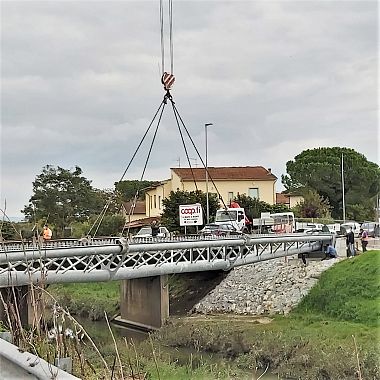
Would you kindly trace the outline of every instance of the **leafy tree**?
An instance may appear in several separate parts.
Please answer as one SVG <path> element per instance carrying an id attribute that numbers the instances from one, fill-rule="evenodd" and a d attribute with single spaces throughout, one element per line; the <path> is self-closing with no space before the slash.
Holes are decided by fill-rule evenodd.
<path id="1" fill-rule="evenodd" d="M 126 202 L 133 200 L 135 196 L 137 191 L 139 191 L 138 196 L 139 201 L 145 199 L 145 189 L 157 183 L 157 181 L 149 181 L 145 180 L 141 181 L 137 180 L 125 180 L 123 181 L 115 182 L 115 189 L 118 196 L 119 200 Z"/>
<path id="2" fill-rule="evenodd" d="M 284 204 L 272 204 L 274 205 L 270 205 L 271 207 L 271 211 L 269 212 L 274 213 L 288 212 L 290 211 L 288 206 Z"/>
<path id="3" fill-rule="evenodd" d="M 314 190 L 304 191 L 302 195 L 304 199 L 292 209 L 297 217 L 308 218 L 331 218 L 330 210 L 331 208 L 327 199 L 325 199 L 321 196 Z"/>
<path id="4" fill-rule="evenodd" d="M 4 240 L 8 240 L 19 239 L 19 237 L 15 228 L 10 221 L 0 221 L 0 241 Z"/>
<path id="5" fill-rule="evenodd" d="M 249 219 L 260 218 L 262 212 L 268 212 L 273 213 L 284 212 L 288 212 L 289 208 L 285 205 L 276 205 L 278 204 L 271 205 L 263 201 L 261 201 L 256 198 L 252 198 L 244 194 L 240 194 L 234 199 L 244 209 L 246 214 Z"/>
<path id="6" fill-rule="evenodd" d="M 312 189 L 317 191 L 319 195 L 328 200 L 332 208 L 332 216 L 335 218 L 342 218 L 343 203 L 341 173 L 341 159 L 343 154 L 344 162 L 345 202 L 348 210 L 354 205 L 359 205 L 364 208 L 368 201 L 372 201 L 372 209 L 375 204 L 374 198 L 379 191 L 380 175 L 380 169 L 378 165 L 367 160 L 365 156 L 349 148 L 333 147 L 331 148 L 319 148 L 310 150 L 306 150 L 297 155 L 293 161 L 288 161 L 286 165 L 287 170 L 287 174 L 282 176 L 282 181 L 287 190 Z M 361 216 L 371 219 L 372 211 Z"/>
<path id="7" fill-rule="evenodd" d="M 239 194 L 236 198 L 235 196 L 235 201 L 243 208 L 244 208 L 246 214 L 249 219 L 258 218 L 260 218 L 262 212 L 271 212 L 271 205 L 263 201 L 261 201 L 256 198 L 252 198 L 244 194 Z"/>
<path id="8" fill-rule="evenodd" d="M 375 220 L 376 216 L 376 211 L 373 205 L 374 201 L 376 204 L 376 199 L 367 199 L 369 200 L 365 200 L 360 204 L 351 204 L 347 205 L 346 210 L 346 218 L 350 220 L 362 221 L 369 220 Z"/>
<path id="9" fill-rule="evenodd" d="M 125 223 L 125 218 L 121 215 L 106 215 L 103 219 L 97 231 L 96 236 L 116 236 L 120 234 Z"/>
<path id="10" fill-rule="evenodd" d="M 38 220 L 44 220 L 48 219 L 49 223 L 54 225 L 58 230 L 55 235 L 62 236 L 64 227 L 69 225 L 73 221 L 84 221 L 92 214 L 98 214 L 103 207 L 103 196 L 91 186 L 91 181 L 82 176 L 82 170 L 77 166 L 72 170 L 47 165 L 43 168 L 42 173 L 38 175 L 33 183 L 33 194 L 29 201 L 22 211 L 29 221 Z"/>
<path id="11" fill-rule="evenodd" d="M 206 194 L 199 190 L 190 192 L 178 190 L 175 192 L 171 191 L 169 197 L 165 198 L 163 201 L 164 210 L 161 218 L 161 222 L 171 231 L 180 230 L 179 209 L 179 205 L 191 204 L 200 203 L 202 207 L 204 216 L 206 213 Z M 212 221 L 216 213 L 217 209 L 219 209 L 219 203 L 217 195 L 209 192 L 209 212 L 210 218 Z M 195 227 L 189 227 L 187 232 L 195 232 Z"/>

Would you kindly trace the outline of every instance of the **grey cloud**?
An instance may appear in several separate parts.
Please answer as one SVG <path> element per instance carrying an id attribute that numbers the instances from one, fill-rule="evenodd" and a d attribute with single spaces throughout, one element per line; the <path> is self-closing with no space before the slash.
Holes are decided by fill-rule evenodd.
<path id="1" fill-rule="evenodd" d="M 262 165 L 268 167 L 280 178 L 285 169 L 285 163 L 304 149 L 320 146 L 349 146 L 364 154 L 372 161 L 377 161 L 377 139 L 367 137 L 377 135 L 377 89 L 378 77 L 377 4 L 373 2 L 299 1 L 276 2 L 230 1 L 174 2 L 174 70 L 176 81 L 172 93 L 178 109 L 203 156 L 204 152 L 204 122 L 214 122 L 209 131 L 210 165 Z M 2 3 L 1 51 L 3 60 L 1 78 L 2 111 L 1 122 L 2 199 L 7 198 L 10 212 L 17 213 L 30 196 L 31 182 L 46 163 L 69 167 L 80 166 L 97 187 L 111 187 L 119 178 L 164 96 L 160 80 L 159 2 L 118 1 L 96 2 L 18 2 Z M 185 155 L 169 103 L 166 109 L 145 178 L 160 179 L 169 177 L 169 167 L 185 163 Z M 140 178 L 149 145 L 148 139 L 129 173 L 129 178 Z M 190 157 L 195 157 L 194 149 L 189 148 Z"/>

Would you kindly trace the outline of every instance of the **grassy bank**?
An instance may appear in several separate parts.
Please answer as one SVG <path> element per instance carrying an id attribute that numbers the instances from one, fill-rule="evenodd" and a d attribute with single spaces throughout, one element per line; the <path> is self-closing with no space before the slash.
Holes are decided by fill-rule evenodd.
<path id="1" fill-rule="evenodd" d="M 125 362 L 132 362 L 136 372 L 149 372 L 149 379 L 251 379 L 255 368 L 264 369 L 268 367 L 282 378 L 327 380 L 332 379 L 359 379 L 359 373 L 362 379 L 369 380 L 380 378 L 379 360 L 380 352 L 379 347 L 380 329 L 379 325 L 380 283 L 380 251 L 371 251 L 363 255 L 340 262 L 322 274 L 318 283 L 289 316 L 276 316 L 268 318 L 255 318 L 251 316 L 218 315 L 212 316 L 172 317 L 166 326 L 148 340 L 133 348 L 137 354 L 125 349 L 125 344 L 121 341 L 120 354 Z M 74 310 L 82 310 L 82 314 L 101 316 L 105 308 L 110 316 L 117 309 L 118 297 L 118 282 L 99 284 L 51 286 L 51 291 Z M 195 360 L 193 353 L 179 365 L 177 356 L 167 353 L 166 347 L 185 349 L 197 353 L 215 354 L 222 358 L 216 364 L 208 363 L 206 359 Z M 116 355 L 112 343 L 105 343 L 100 345 L 108 361 L 112 363 Z M 183 281 L 178 288 L 178 294 L 184 295 Z M 154 355 L 158 364 L 152 360 Z"/>
<path id="2" fill-rule="evenodd" d="M 109 281 L 111 282 L 65 284 L 51 285 L 48 290 L 58 302 L 61 306 L 70 311 L 71 314 L 87 317 L 91 320 L 98 320 L 104 318 L 104 311 L 111 316 L 115 315 L 119 309 L 119 302 L 120 296 L 119 291 L 120 283 L 117 281 Z"/>
<path id="3" fill-rule="evenodd" d="M 380 354 L 379 345 L 380 332 L 379 323 L 380 288 L 379 251 L 371 251 L 364 255 L 341 262 L 322 274 L 318 283 L 295 310 L 286 317 L 276 315 L 270 323 L 260 323 L 260 319 L 224 315 L 203 317 L 198 316 L 172 320 L 171 324 L 160 331 L 157 341 L 168 345 L 182 347 L 192 347 L 197 350 L 211 352 L 220 352 L 228 359 L 234 358 L 234 364 L 241 368 L 270 368 L 281 376 L 304 379 L 357 379 L 359 371 L 363 379 L 380 379 L 379 358 Z"/>

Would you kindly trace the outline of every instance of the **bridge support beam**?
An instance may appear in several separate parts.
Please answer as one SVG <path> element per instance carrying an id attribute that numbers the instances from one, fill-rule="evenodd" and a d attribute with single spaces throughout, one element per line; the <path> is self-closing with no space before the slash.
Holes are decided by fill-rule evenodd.
<path id="1" fill-rule="evenodd" d="M 7 326 L 11 323 L 13 329 L 22 327 L 33 326 L 37 326 L 38 329 L 43 310 L 42 292 L 34 287 L 28 286 L 18 286 L 16 287 L 4 288 L 0 289 L 1 296 L 0 299 L 0 320 L 4 322 Z"/>
<path id="2" fill-rule="evenodd" d="M 161 276 L 157 276 L 127 280 L 123 280 L 121 284 L 121 292 L 120 313 L 121 321 L 131 325 L 145 329 L 155 329 L 160 328 L 169 316 L 169 301 L 168 278 L 167 274 Z"/>

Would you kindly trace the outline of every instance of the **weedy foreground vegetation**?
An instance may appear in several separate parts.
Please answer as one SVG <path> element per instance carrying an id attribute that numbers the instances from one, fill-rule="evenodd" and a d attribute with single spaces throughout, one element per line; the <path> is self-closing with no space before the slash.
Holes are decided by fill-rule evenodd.
<path id="1" fill-rule="evenodd" d="M 206 316 L 196 315 L 181 317 L 172 317 L 165 327 L 140 344 L 134 344 L 120 338 L 117 344 L 102 339 L 100 351 L 115 373 L 121 378 L 121 365 L 130 378 L 165 379 L 253 379 L 267 369 L 282 379 L 353 379 L 372 380 L 380 378 L 379 358 L 380 318 L 380 251 L 370 251 L 353 259 L 341 261 L 322 274 L 318 283 L 293 311 L 287 316 L 269 316 L 265 318 L 255 318 L 251 316 L 217 315 Z M 98 297 L 108 304 L 108 311 L 116 311 L 118 299 L 117 284 L 110 283 L 105 286 L 80 286 L 80 290 L 71 293 L 73 285 L 58 286 L 51 290 L 62 298 L 76 299 L 74 305 L 90 301 L 94 306 Z M 115 352 L 115 347 L 120 358 L 118 366 Z M 95 373 L 89 374 L 90 378 L 96 378 Z M 94 356 L 91 360 L 96 363 Z"/>

